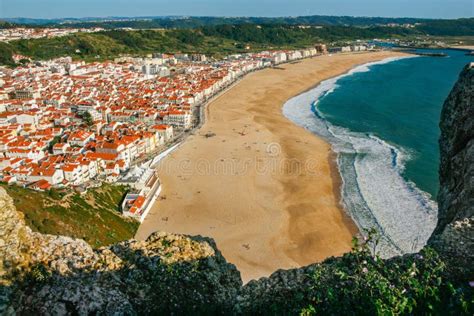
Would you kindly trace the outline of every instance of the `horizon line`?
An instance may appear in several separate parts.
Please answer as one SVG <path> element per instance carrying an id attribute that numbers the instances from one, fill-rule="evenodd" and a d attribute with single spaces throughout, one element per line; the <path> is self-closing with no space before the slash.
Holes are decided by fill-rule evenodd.
<path id="1" fill-rule="evenodd" d="M 375 16 L 353 15 L 321 15 L 316 14 L 312 15 L 298 15 L 286 16 L 282 15 L 280 16 L 236 15 L 187 15 L 158 15 L 144 16 L 140 15 L 134 16 L 121 16 L 117 15 L 107 16 L 88 16 L 74 17 L 70 16 L 60 17 L 48 17 L 50 18 L 21 16 L 9 17 L 0 17 L 0 20 L 15 19 L 47 20 L 74 19 L 80 20 L 83 19 L 96 19 L 119 18 L 137 19 L 156 18 L 266 18 L 270 19 L 285 18 L 319 17 L 338 17 L 361 18 L 368 18 L 399 19 L 407 19 L 430 20 L 447 20 L 470 19 L 474 19 L 474 17 L 439 18 L 433 17 L 419 17 L 399 16 L 395 17 L 385 16 Z"/>

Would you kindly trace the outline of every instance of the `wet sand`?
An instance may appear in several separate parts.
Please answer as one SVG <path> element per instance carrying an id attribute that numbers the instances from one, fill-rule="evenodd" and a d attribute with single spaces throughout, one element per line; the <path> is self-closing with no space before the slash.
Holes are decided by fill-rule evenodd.
<path id="1" fill-rule="evenodd" d="M 338 256 L 350 250 L 352 237 L 357 233 L 357 228 L 340 205 L 340 179 L 334 156 L 326 142 L 288 120 L 282 115 L 282 106 L 288 99 L 313 87 L 323 80 L 339 75 L 358 65 L 403 54 L 388 52 L 369 53 L 322 56 L 257 72 L 249 75 L 231 89 L 212 102 L 207 109 L 207 120 L 201 129 L 191 136 L 177 149 L 161 161 L 158 168 L 163 186 L 161 197 L 155 204 L 136 234 L 136 238 L 144 239 L 156 230 L 212 237 L 227 260 L 237 266 L 241 273 L 244 282 L 269 275 L 276 270 L 297 267 L 320 261 L 331 256 Z"/>

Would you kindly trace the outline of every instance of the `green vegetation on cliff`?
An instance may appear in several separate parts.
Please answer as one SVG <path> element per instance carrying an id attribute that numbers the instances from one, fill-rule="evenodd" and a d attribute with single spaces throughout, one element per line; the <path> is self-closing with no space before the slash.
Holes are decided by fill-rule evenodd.
<path id="1" fill-rule="evenodd" d="M 377 256 L 372 255 L 367 243 L 360 245 L 356 243 L 352 252 L 344 256 L 339 260 L 329 260 L 326 264 L 317 266 L 312 276 L 314 284 L 310 287 L 309 306 L 303 309 L 302 314 L 307 315 L 335 314 L 378 315 L 396 315 L 447 314 L 465 315 L 474 313 L 474 291 L 467 283 L 461 284 L 449 279 L 446 274 L 446 264 L 436 251 L 430 248 L 423 249 L 419 254 L 406 256 L 388 260 L 384 260 Z"/>
<path id="2" fill-rule="evenodd" d="M 95 60 L 109 59 L 124 54 L 140 55 L 159 52 L 174 53 L 178 52 L 191 53 L 203 53 L 219 57 L 233 53 L 245 52 L 245 46 L 250 46 L 251 50 L 304 48 L 312 45 L 317 42 L 327 42 L 345 40 L 401 37 L 412 34 L 412 30 L 401 28 L 375 27 L 363 28 L 359 27 L 341 26 L 301 28 L 296 26 L 286 25 L 272 25 L 240 24 L 238 25 L 229 25 L 209 26 L 196 29 L 150 30 L 127 31 L 123 30 L 113 30 L 94 33 L 80 33 L 62 37 L 11 41 L 0 46 L 0 63 L 11 64 L 11 53 L 17 53 L 37 59 L 49 59 L 69 55 L 76 59 Z"/>
<path id="3" fill-rule="evenodd" d="M 13 59 L 12 57 L 14 48 L 9 45 L 9 44 L 2 42 L 0 42 L 0 65 L 3 65 L 12 66 L 15 64 Z"/>
<path id="4" fill-rule="evenodd" d="M 61 235 L 83 239 L 94 247 L 98 247 L 133 238 L 139 223 L 135 220 L 124 218 L 119 211 L 119 206 L 127 191 L 127 187 L 104 184 L 100 188 L 88 189 L 88 192 L 82 195 L 71 191 L 58 191 L 54 189 L 47 192 L 39 192 L 16 186 L 10 186 L 2 185 L 12 198 L 18 210 L 24 214 L 27 225 L 35 231 L 45 234 Z"/>
<path id="5" fill-rule="evenodd" d="M 371 27 L 334 26 L 322 27 L 303 27 L 287 25 L 276 25 L 270 24 L 266 25 L 246 24 L 238 25 L 224 25 L 210 26 L 202 28 L 204 34 L 210 36 L 222 37 L 245 43 L 264 43 L 272 45 L 292 45 L 303 46 L 311 45 L 317 42 L 330 42 L 344 40 L 383 38 L 395 37 L 411 35 L 417 33 L 412 30 L 404 28 L 375 26 Z"/>
<path id="6" fill-rule="evenodd" d="M 339 258 L 330 258 L 319 264 L 314 264 L 304 268 L 286 271 L 278 271 L 268 278 L 250 282 L 242 289 L 237 307 L 238 314 L 261 315 L 259 314 L 288 315 L 300 314 L 305 315 L 472 315 L 474 311 L 474 290 L 464 278 L 458 279 L 452 275 L 446 259 L 428 246 L 417 254 L 411 254 L 386 260 L 371 254 L 377 247 L 375 232 L 369 232 L 367 240 L 360 243 L 355 240 L 353 250 Z"/>
<path id="7" fill-rule="evenodd" d="M 202 35 L 201 31 L 189 30 L 170 30 L 166 31 L 160 30 L 132 31 L 114 30 L 105 32 L 91 33 L 80 33 L 63 37 L 13 41 L 5 45 L 11 51 L 37 59 L 49 59 L 64 56 L 71 56 L 76 59 L 95 60 L 109 59 L 124 54 L 140 55 L 161 52 L 181 52 L 194 53 L 198 52 L 212 55 L 229 53 L 239 51 L 232 41 L 222 38 L 216 38 Z"/>

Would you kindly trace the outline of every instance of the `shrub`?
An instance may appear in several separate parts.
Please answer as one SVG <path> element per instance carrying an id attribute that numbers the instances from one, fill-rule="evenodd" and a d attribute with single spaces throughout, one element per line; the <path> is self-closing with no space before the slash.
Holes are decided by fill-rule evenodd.
<path id="1" fill-rule="evenodd" d="M 302 315 L 329 314 L 374 315 L 435 314 L 470 314 L 474 313 L 473 304 L 473 290 L 467 284 L 456 287 L 447 280 L 444 273 L 446 267 L 444 262 L 433 249 L 425 248 L 419 254 L 409 255 L 388 260 L 383 260 L 377 255 L 373 255 L 370 249 L 377 246 L 376 234 L 372 231 L 368 233 L 368 238 L 361 243 L 355 240 L 352 252 L 343 256 L 342 260 L 335 261 L 331 264 L 322 264 L 317 266 L 312 276 L 313 280 L 313 285 L 310 291 L 310 303 L 301 311 Z"/>

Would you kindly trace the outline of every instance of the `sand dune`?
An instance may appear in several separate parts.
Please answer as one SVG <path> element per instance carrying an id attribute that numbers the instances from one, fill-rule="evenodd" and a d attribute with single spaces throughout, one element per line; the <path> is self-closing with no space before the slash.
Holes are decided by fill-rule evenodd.
<path id="1" fill-rule="evenodd" d="M 156 230 L 212 237 L 228 261 L 235 264 L 241 272 L 244 282 L 253 279 L 269 275 L 277 269 L 297 267 L 350 251 L 352 236 L 357 233 L 356 227 L 341 208 L 339 201 L 339 175 L 334 163 L 334 157 L 327 143 L 304 129 L 293 124 L 282 115 L 281 109 L 286 100 L 314 86 L 320 81 L 346 72 L 357 65 L 399 55 L 399 53 L 378 52 L 372 53 L 324 56 L 257 72 L 247 76 L 233 88 L 211 103 L 207 110 L 207 121 L 200 130 L 160 163 L 159 172 L 163 185 L 162 198 L 154 206 L 138 231 L 136 237 L 142 240 Z M 209 131 L 216 134 L 211 137 L 204 136 Z"/>

